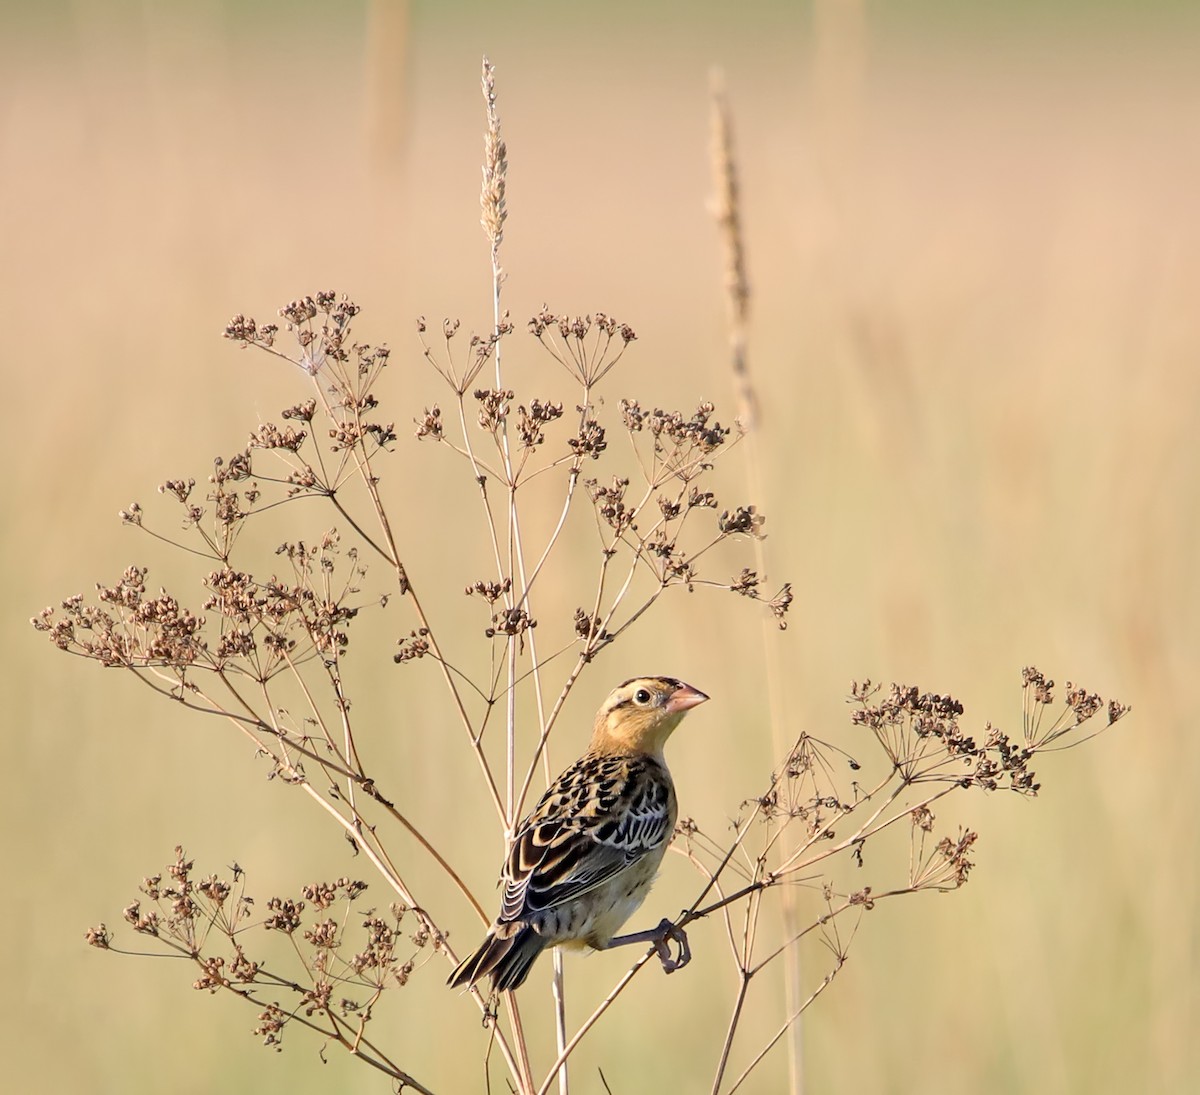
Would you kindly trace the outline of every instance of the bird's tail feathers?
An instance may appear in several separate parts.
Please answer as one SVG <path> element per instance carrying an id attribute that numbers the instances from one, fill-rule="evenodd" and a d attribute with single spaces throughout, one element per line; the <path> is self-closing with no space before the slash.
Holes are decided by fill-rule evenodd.
<path id="1" fill-rule="evenodd" d="M 491 930 L 478 949 L 461 962 L 447 981 L 451 987 L 471 986 L 484 976 L 490 975 L 494 990 L 501 991 L 516 989 L 524 982 L 534 961 L 546 946 L 546 940 L 529 925 L 513 925 L 514 931 L 508 935 L 500 935 Z"/>

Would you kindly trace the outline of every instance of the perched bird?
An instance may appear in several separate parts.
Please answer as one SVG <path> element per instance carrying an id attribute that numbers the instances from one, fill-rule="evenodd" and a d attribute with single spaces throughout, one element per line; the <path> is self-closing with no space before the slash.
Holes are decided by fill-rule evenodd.
<path id="1" fill-rule="evenodd" d="M 448 982 L 452 986 L 471 985 L 488 974 L 496 991 L 515 989 L 524 982 L 536 957 L 548 946 L 565 945 L 602 949 L 633 942 L 656 942 L 667 966 L 665 936 L 682 937 L 667 920 L 653 930 L 615 938 L 615 933 L 641 904 L 649 890 L 673 832 L 677 814 L 675 791 L 662 754 L 667 739 L 687 711 L 709 699 L 705 694 L 672 677 L 644 677 L 625 681 L 608 696 L 598 713 L 588 752 L 556 778 L 517 831 L 501 873 L 502 907 L 481 945 L 455 969 Z"/>

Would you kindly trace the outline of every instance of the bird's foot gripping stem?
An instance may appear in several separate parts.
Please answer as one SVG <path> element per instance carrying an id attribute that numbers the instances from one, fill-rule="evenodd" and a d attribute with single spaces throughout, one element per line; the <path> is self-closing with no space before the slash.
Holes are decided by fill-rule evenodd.
<path id="1" fill-rule="evenodd" d="M 665 973 L 670 974 L 686 966 L 691 961 L 691 951 L 686 933 L 682 927 L 676 925 L 672 920 L 664 918 L 655 930 L 654 947 Z M 678 949 L 677 956 L 672 956 L 671 942 L 676 943 Z"/>

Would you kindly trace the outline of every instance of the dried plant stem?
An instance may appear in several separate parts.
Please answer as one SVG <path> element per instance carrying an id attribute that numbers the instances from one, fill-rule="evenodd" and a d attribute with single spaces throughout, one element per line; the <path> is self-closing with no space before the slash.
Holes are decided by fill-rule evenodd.
<path id="1" fill-rule="evenodd" d="M 551 777 L 546 745 L 556 719 L 587 659 L 581 655 L 574 670 L 569 674 L 549 715 L 545 713 L 543 688 L 541 682 L 541 661 L 537 655 L 536 638 L 532 629 L 528 634 L 539 725 L 539 737 L 516 799 L 516 811 L 519 816 L 523 811 L 535 771 L 540 762 L 547 784 Z M 516 540 L 521 592 L 514 605 L 533 614 L 530 599 L 532 586 L 560 537 L 574 497 L 582 459 L 576 455 L 570 470 L 564 502 L 557 522 L 532 574 L 527 577 L 518 534 Z M 554 989 L 557 1011 L 563 1008 L 561 979 L 556 975 Z M 581 406 L 587 408 L 589 388 L 584 384 Z M 561 955 L 556 951 L 555 968 L 561 971 Z M 557 1032 L 565 1039 L 565 1026 Z M 587 417 L 585 409 L 581 414 L 581 418 Z"/>
<path id="2" fill-rule="evenodd" d="M 714 179 L 716 190 L 713 207 L 724 249 L 724 279 L 729 337 L 730 366 L 746 442 L 745 463 L 750 496 L 761 504 L 766 500 L 759 448 L 759 403 L 749 372 L 747 356 L 747 325 L 750 297 L 741 220 L 737 167 L 734 154 L 732 120 L 721 71 L 715 69 L 711 77 Z M 782 755 L 784 711 L 778 648 L 767 618 L 762 625 L 764 667 L 773 743 L 776 755 Z M 804 1086 L 802 1031 L 798 1021 L 787 1028 L 790 1089 L 796 1095 L 802 1095 Z M 793 948 L 788 954 L 784 976 L 785 1006 L 787 1013 L 799 1016 L 802 974 L 799 950 Z M 801 914 L 795 895 L 787 889 L 779 905 L 785 933 L 789 934 L 797 928 Z M 754 538 L 756 570 L 759 576 L 767 574 L 763 540 Z"/>
<path id="3" fill-rule="evenodd" d="M 566 1048 L 565 979 L 562 948 L 555 947 L 553 953 L 553 974 L 551 987 L 554 1003 L 556 1020 L 555 1027 L 555 1050 L 557 1055 L 562 1058 L 562 1064 L 558 1070 L 558 1078 L 560 1095 L 569 1095 L 569 1069 L 564 1055 Z"/>
<path id="4" fill-rule="evenodd" d="M 417 841 L 420 846 L 433 858 L 475 910 L 483 923 L 487 924 L 489 919 L 473 893 L 451 865 L 417 826 L 412 823 L 394 804 L 375 791 L 371 797 Z M 337 769 L 337 773 L 345 778 L 351 793 L 347 798 L 355 820 L 355 829 L 361 839 L 363 826 L 353 793 L 359 782 L 364 778 L 350 730 L 348 714 L 349 708 L 340 692 L 340 683 L 335 683 L 343 725 L 346 754 L 343 760 L 346 767 Z M 323 715 L 304 676 L 287 651 L 282 651 L 283 655 L 309 706 L 312 716 L 332 750 L 336 747 L 326 727 Z M 267 711 L 273 712 L 274 708 L 266 694 L 265 682 L 263 682 L 264 699 Z M 331 767 L 327 759 L 311 754 L 328 771 Z"/>
<path id="5" fill-rule="evenodd" d="M 724 1075 L 733 1041 L 739 1022 L 752 976 L 742 969 L 740 973 L 738 989 L 723 1043 L 711 1090 L 711 1095 L 718 1095 Z"/>
<path id="6" fill-rule="evenodd" d="M 218 671 L 218 677 L 247 715 L 240 716 L 226 709 L 208 693 L 199 692 L 211 706 L 206 708 L 176 696 L 169 690 L 148 679 L 142 671 L 135 670 L 135 678 L 161 694 L 170 696 L 193 710 L 220 716 L 243 732 L 263 755 L 274 755 L 268 743 L 253 732 L 253 727 L 261 728 L 277 742 L 285 742 L 284 731 L 277 725 L 268 725 L 261 720 L 225 673 Z M 489 919 L 474 894 L 450 864 L 425 835 L 406 815 L 376 791 L 371 797 L 409 833 L 435 861 L 473 908 L 485 925 Z M 289 746 L 302 756 L 319 764 L 332 777 L 342 777 L 355 786 L 364 779 L 360 769 L 347 763 L 333 763 L 329 758 L 293 742 L 288 742 Z M 315 721 L 331 748 L 335 745 L 325 727 L 323 717 L 298 667 L 285 653 L 289 666 L 309 704 Z M 360 843 L 364 837 L 359 812 L 352 800 L 350 804 L 354 819 L 353 823 L 348 822 L 314 790 L 308 780 L 302 780 L 305 790 L 336 815 Z M 275 709 L 265 691 L 265 682 L 260 682 L 264 689 L 265 708 L 273 717 Z M 395 884 L 394 872 L 380 870 L 382 874 Z"/>
<path id="7" fill-rule="evenodd" d="M 399 823 L 440 866 L 474 910 L 484 925 L 490 924 L 490 919 L 473 893 L 452 867 L 414 824 L 392 804 L 375 795 L 375 799 L 390 816 Z"/>
<path id="8" fill-rule="evenodd" d="M 490 249 L 495 379 L 496 392 L 503 390 L 502 336 L 506 330 L 501 301 L 504 276 L 499 254 L 507 212 L 505 206 L 507 159 L 497 111 L 494 66 L 484 57 L 481 82 L 486 106 L 487 124 L 481 198 L 481 220 Z M 517 497 L 518 484 L 511 456 L 507 418 L 501 420 L 497 433 L 507 495 L 507 558 L 501 574 L 520 579 L 519 593 L 511 581 L 504 598 L 510 611 L 528 597 Z M 505 846 L 511 842 L 520 814 L 521 803 L 516 791 L 516 689 L 518 678 L 517 660 L 519 637 L 509 634 L 507 649 L 506 727 L 505 748 Z M 521 1069 L 520 1081 L 526 1091 L 533 1088 L 527 1046 L 514 994 L 506 993 Z M 540 724 L 545 724 L 535 639 L 531 628 L 527 634 L 533 667 L 535 693 Z M 560 1040 L 565 1016 L 562 1008 L 563 986 L 561 963 L 555 965 L 555 995 Z M 560 1082 L 566 1095 L 565 1069 Z M 493 530 L 493 542 L 499 546 Z"/>
<path id="9" fill-rule="evenodd" d="M 801 1015 L 828 987 L 842 967 L 845 960 L 843 955 L 837 961 L 833 969 L 827 973 L 818 986 L 801 1002 L 796 1010 L 788 1015 L 772 1037 L 747 1065 L 725 1095 L 733 1095 L 772 1049 L 799 1020 Z"/>
<path id="10" fill-rule="evenodd" d="M 588 662 L 586 651 L 579 655 L 560 692 L 549 714 L 543 721 L 541 732 L 534 755 L 527 769 L 519 797 L 519 801 L 525 801 L 539 764 L 545 753 L 544 748 L 550 733 L 575 682 Z"/>
<path id="11" fill-rule="evenodd" d="M 326 811 L 343 830 L 356 839 L 359 846 L 379 872 L 392 886 L 405 904 L 417 914 L 424 925 L 437 934 L 441 934 L 424 912 L 393 867 L 385 863 L 369 841 L 362 838 L 355 826 L 306 781 L 301 786 L 318 806 Z M 522 1092 L 531 1090 L 532 1082 L 515 1002 L 510 992 L 509 996 L 517 1051 L 516 1056 L 501 1030 L 494 1030 L 496 1041 L 513 1076 L 523 1081 Z M 481 1010 L 486 1014 L 487 1006 L 480 993 L 473 990 L 472 994 Z M 457 957 L 447 943 L 444 951 L 451 962 L 457 965 Z"/>
<path id="12" fill-rule="evenodd" d="M 290 1020 L 328 1039 L 335 1041 L 359 1060 L 398 1081 L 404 1089 L 409 1087 L 426 1095 L 433 1095 L 432 1091 L 396 1064 L 372 1041 L 364 1036 L 361 1022 L 358 1030 L 351 1035 L 347 1027 L 327 1008 L 320 1011 L 329 1021 L 331 1026 L 325 1027 L 311 1018 L 303 1011 L 298 1009 L 290 1015 Z M 194 947 L 185 947 L 167 938 L 159 937 L 160 944 L 176 951 L 178 957 L 192 962 L 207 974 L 209 970 Z M 249 988 L 225 984 L 235 997 L 260 1008 L 268 1003 Z M 287 988 L 298 993 L 303 993 L 303 987 L 294 981 L 261 971 L 266 979 L 278 987 Z M 149 954 L 110 948 L 114 953 L 131 954 Z"/>
<path id="13" fill-rule="evenodd" d="M 489 791 L 498 809 L 502 810 L 498 790 L 487 762 L 476 741 L 470 717 L 450 669 L 438 643 L 435 632 L 401 558 L 378 488 L 378 480 L 372 471 L 368 454 L 361 444 L 354 449 L 360 478 L 368 494 L 384 540 L 384 545 L 379 545 L 365 533 L 333 493 L 328 496 L 337 509 L 364 538 L 367 543 L 383 557 L 394 571 L 399 590 L 409 601 L 441 672 L 455 709 L 472 743 Z M 329 418 L 335 418 L 324 390 L 320 384 L 313 384 Z"/>
<path id="14" fill-rule="evenodd" d="M 639 957 L 564 1046 L 551 1066 L 549 1072 L 534 1095 L 545 1095 L 561 1071 L 562 1067 L 581 1040 L 616 1000 L 640 970 L 654 954 L 655 950 L 651 949 Z"/>
<path id="15" fill-rule="evenodd" d="M 549 734 L 546 716 L 535 632 L 531 629 L 527 636 L 530 650 L 533 684 L 539 727 L 539 741 L 538 752 L 542 758 L 545 781 L 549 784 L 551 777 L 548 758 L 544 746 Z M 555 1015 L 555 1042 L 557 1051 L 561 1052 L 565 1045 L 566 1033 L 565 994 L 565 975 L 560 948 L 554 948 L 552 969 L 552 993 Z M 529 600 L 530 582 L 526 575 L 515 497 L 516 487 L 515 481 L 510 489 L 511 525 L 521 591 L 518 603 L 532 615 L 532 607 Z M 565 1060 L 559 1071 L 559 1095 L 569 1095 L 569 1071 Z M 529 782 L 526 778 L 521 794 L 514 799 L 514 818 L 519 817 L 523 810 L 523 799 Z M 512 664 L 510 680 L 510 696 L 515 694 L 515 660 Z M 510 638 L 510 649 L 515 659 L 515 640 Z M 515 774 L 515 759 L 510 774 L 510 784 Z M 547 549 L 547 553 L 557 537 L 557 529 Z M 570 484 L 572 488 L 576 477 L 571 475 Z M 499 345 L 497 345 L 497 360 L 499 360 Z M 571 500 L 568 492 L 567 506 Z"/>
<path id="16" fill-rule="evenodd" d="M 514 992 L 505 992 L 504 996 L 513 1032 L 513 1039 L 516 1052 L 516 1071 L 512 1070 L 512 1062 L 509 1058 L 510 1070 L 519 1087 L 519 1091 L 524 1095 L 533 1091 L 534 1082 L 528 1052 L 528 1047 L 518 1003 Z M 499 1040 L 503 1052 L 503 1038 Z"/>

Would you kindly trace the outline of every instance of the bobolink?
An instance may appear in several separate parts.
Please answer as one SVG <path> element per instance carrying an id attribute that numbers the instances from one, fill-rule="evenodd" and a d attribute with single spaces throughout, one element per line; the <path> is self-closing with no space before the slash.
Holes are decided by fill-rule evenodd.
<path id="1" fill-rule="evenodd" d="M 673 832 L 678 810 L 674 790 L 663 756 L 664 743 L 687 711 L 709 699 L 705 694 L 669 676 L 627 680 L 611 693 L 598 712 L 589 750 L 555 780 L 517 830 L 501 875 L 503 891 L 500 911 L 481 945 L 455 969 L 448 982 L 452 986 L 471 985 L 488 974 L 496 991 L 513 990 L 524 982 L 536 957 L 548 946 L 565 945 L 603 949 L 629 942 L 657 941 L 663 954 L 671 926 L 667 921 L 650 931 L 616 938 L 615 933 L 645 899 Z"/>

